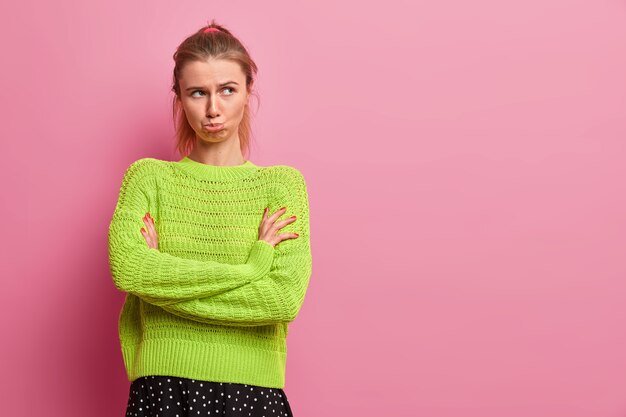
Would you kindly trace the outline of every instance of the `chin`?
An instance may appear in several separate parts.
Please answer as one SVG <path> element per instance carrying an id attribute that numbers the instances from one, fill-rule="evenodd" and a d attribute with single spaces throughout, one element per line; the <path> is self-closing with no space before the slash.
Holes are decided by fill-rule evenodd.
<path id="1" fill-rule="evenodd" d="M 227 133 L 225 128 L 222 131 L 214 133 L 208 133 L 203 131 L 202 134 L 197 135 L 204 140 L 210 142 L 214 142 L 218 141 L 215 139 L 223 139 L 227 137 Z"/>

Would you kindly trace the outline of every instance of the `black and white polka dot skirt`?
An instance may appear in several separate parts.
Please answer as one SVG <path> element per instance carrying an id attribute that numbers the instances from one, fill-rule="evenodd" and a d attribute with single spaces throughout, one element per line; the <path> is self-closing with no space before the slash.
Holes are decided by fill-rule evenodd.
<path id="1" fill-rule="evenodd" d="M 283 389 L 268 388 L 247 384 L 211 382 L 178 377 L 162 376 L 143 376 L 131 382 L 126 414 L 129 417 L 176 417 L 199 416 L 274 417 L 293 417 L 289 403 Z"/>

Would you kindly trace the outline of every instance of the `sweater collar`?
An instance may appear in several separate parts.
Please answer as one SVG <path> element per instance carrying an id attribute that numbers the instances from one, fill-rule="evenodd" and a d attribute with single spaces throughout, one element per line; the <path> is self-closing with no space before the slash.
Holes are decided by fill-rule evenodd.
<path id="1" fill-rule="evenodd" d="M 198 162 L 186 156 L 174 163 L 188 173 L 198 178 L 203 179 L 221 181 L 229 181 L 242 178 L 256 171 L 258 167 L 249 160 L 246 160 L 242 165 L 223 166 L 213 165 Z"/>

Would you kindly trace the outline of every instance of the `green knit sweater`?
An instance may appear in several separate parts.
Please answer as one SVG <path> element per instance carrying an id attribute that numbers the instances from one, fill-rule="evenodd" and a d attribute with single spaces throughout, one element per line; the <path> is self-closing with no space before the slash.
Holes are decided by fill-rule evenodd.
<path id="1" fill-rule="evenodd" d="M 118 199 L 108 230 L 108 250 L 110 271 L 116 288 L 127 294 L 119 318 L 119 334 L 123 358 L 129 382 L 146 375 L 176 376 L 200 380 L 249 384 L 272 388 L 285 388 L 287 325 L 295 319 L 303 303 L 312 269 L 310 245 L 308 196 L 304 176 L 295 168 L 284 165 L 261 167 L 249 161 L 237 166 L 218 166 L 201 163 L 185 157 L 176 162 L 145 158 L 133 162 L 127 169 L 122 180 Z M 286 210 L 279 220 L 295 215 L 296 221 L 280 229 L 278 233 L 296 232 L 300 237 L 281 241 L 275 247 L 257 237 L 265 206 L 271 215 L 283 206 Z M 146 211 L 155 219 L 159 249 L 150 249 L 140 231 Z"/>

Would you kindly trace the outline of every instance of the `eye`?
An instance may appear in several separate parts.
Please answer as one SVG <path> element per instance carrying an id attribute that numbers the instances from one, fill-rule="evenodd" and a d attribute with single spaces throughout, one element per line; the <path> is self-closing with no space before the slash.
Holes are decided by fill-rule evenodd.
<path id="1" fill-rule="evenodd" d="M 232 95 L 235 91 L 236 90 L 232 87 L 225 87 L 224 90 L 231 90 L 234 92 L 226 95 Z"/>
<path id="2" fill-rule="evenodd" d="M 194 97 L 194 94 L 197 92 L 201 92 L 199 93 L 205 94 L 200 90 L 194 90 L 191 94 L 192 97 Z"/>

